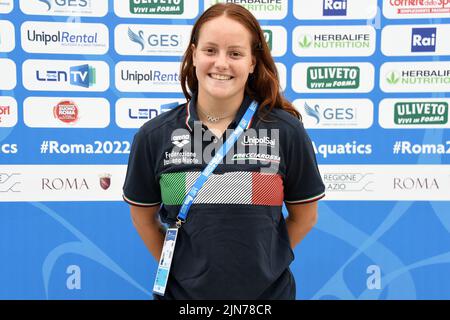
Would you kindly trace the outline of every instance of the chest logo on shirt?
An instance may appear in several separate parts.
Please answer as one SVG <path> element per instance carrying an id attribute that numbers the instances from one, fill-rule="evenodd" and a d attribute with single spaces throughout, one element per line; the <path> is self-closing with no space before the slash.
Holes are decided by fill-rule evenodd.
<path id="1" fill-rule="evenodd" d="M 186 134 L 182 135 L 176 135 L 172 136 L 172 144 L 173 144 L 178 147 L 181 148 L 189 143 L 190 143 L 190 138 L 191 138 L 189 134 Z"/>
<path id="2" fill-rule="evenodd" d="M 241 143 L 244 146 L 258 146 L 262 145 L 263 146 L 267 146 L 273 149 L 276 145 L 276 139 L 271 139 L 271 138 L 267 136 L 261 137 L 251 137 L 245 134 Z"/>

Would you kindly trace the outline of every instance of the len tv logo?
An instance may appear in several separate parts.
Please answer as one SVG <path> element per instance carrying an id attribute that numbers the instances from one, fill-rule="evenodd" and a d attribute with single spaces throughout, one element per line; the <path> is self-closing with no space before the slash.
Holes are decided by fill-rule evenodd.
<path id="1" fill-rule="evenodd" d="M 347 0 L 324 0 L 323 3 L 323 16 L 346 16 L 347 14 Z"/>
<path id="2" fill-rule="evenodd" d="M 70 67 L 70 71 L 68 75 L 66 71 L 54 70 L 48 70 L 47 72 L 43 73 L 38 70 L 36 72 L 36 78 L 38 81 L 65 82 L 71 81 L 70 82 L 71 85 L 85 87 L 83 88 L 88 88 L 96 84 L 96 68 L 92 67 L 87 64 L 83 65 Z"/>
<path id="3" fill-rule="evenodd" d="M 436 48 L 436 27 L 432 28 L 414 28 L 412 29 L 411 52 L 435 52 Z"/>
<path id="4" fill-rule="evenodd" d="M 84 65 L 71 67 L 70 70 L 71 76 L 72 74 L 71 80 L 69 84 L 83 87 L 88 88 L 96 84 L 96 72 L 95 68 L 92 67 L 87 64 Z"/>

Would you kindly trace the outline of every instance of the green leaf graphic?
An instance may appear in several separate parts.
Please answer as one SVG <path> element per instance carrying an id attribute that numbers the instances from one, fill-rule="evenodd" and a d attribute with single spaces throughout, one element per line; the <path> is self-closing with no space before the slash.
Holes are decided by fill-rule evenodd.
<path id="1" fill-rule="evenodd" d="M 311 46 L 312 42 L 313 41 L 309 41 L 307 36 L 305 35 L 302 40 L 299 41 L 299 44 L 301 48 L 309 48 Z"/>
<path id="2" fill-rule="evenodd" d="M 396 76 L 395 72 L 391 72 L 391 74 L 386 78 L 388 79 L 386 79 L 389 84 L 397 84 L 399 82 L 400 78 Z"/>

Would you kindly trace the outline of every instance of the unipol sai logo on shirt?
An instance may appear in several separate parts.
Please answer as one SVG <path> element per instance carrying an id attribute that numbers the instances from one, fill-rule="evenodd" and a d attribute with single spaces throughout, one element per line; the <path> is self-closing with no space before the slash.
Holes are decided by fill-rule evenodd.
<path id="1" fill-rule="evenodd" d="M 326 16 L 346 16 L 347 14 L 347 0 L 323 0 L 323 15 Z"/>
<path id="2" fill-rule="evenodd" d="M 412 28 L 411 49 L 412 52 L 435 52 L 436 48 L 436 27 L 432 28 Z"/>

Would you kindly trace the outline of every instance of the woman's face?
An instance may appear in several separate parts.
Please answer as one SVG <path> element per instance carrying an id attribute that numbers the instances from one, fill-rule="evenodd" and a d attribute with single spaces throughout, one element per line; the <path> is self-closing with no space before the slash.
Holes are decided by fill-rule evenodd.
<path id="1" fill-rule="evenodd" d="M 213 99 L 241 99 L 244 93 L 245 87 L 249 74 L 253 72 L 255 64 L 255 59 L 252 55 L 251 44 L 251 34 L 244 26 L 236 21 L 225 16 L 221 16 L 213 19 L 203 24 L 200 30 L 197 46 L 193 48 L 193 63 L 196 68 L 195 72 L 198 80 L 199 94 L 199 99 L 204 96 Z"/>

